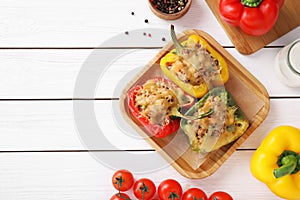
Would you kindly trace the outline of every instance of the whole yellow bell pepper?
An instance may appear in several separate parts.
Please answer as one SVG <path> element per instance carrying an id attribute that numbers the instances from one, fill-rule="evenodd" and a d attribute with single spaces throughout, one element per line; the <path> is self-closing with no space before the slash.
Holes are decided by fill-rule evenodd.
<path id="1" fill-rule="evenodd" d="M 160 66 L 164 74 L 183 90 L 192 96 L 199 98 L 203 96 L 208 92 L 208 88 L 205 82 L 196 85 L 190 84 L 192 83 L 182 81 L 177 75 L 176 72 L 170 70 L 167 68 L 177 61 L 182 61 L 183 59 L 180 55 L 179 56 L 174 48 L 173 50 L 166 54 L 160 61 Z M 220 67 L 221 83 L 220 85 L 220 81 L 214 85 L 220 86 L 221 84 L 226 83 L 229 77 L 229 74 L 227 64 L 225 60 L 217 51 L 213 49 L 205 39 L 198 35 L 194 34 L 195 35 L 190 35 L 187 40 L 181 43 L 183 46 L 187 47 L 191 47 L 191 48 L 197 44 L 202 46 L 206 48 L 206 49 L 214 59 L 216 59 Z"/>
<path id="2" fill-rule="evenodd" d="M 295 200 L 300 199 L 300 130 L 294 127 L 290 126 L 279 126 L 271 131 L 263 141 L 259 147 L 254 153 L 251 160 L 250 165 L 251 171 L 254 176 L 259 180 L 265 183 L 270 189 L 274 193 L 279 197 L 291 200 Z"/>

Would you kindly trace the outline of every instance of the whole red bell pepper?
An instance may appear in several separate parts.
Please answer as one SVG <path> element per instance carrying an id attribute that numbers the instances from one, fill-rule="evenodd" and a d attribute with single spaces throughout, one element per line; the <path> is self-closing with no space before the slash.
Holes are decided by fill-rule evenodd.
<path id="1" fill-rule="evenodd" d="M 223 20 L 229 24 L 240 27 L 243 32 L 250 35 L 257 36 L 262 35 L 266 33 L 273 27 L 277 20 L 279 13 L 280 9 L 285 1 L 283 0 L 220 0 L 219 7 L 220 14 Z"/>
<path id="2" fill-rule="evenodd" d="M 150 120 L 149 117 L 144 115 L 141 110 L 145 108 L 138 107 L 136 104 L 137 95 L 138 95 L 145 85 L 138 85 L 134 87 L 129 90 L 127 95 L 128 101 L 128 107 L 131 113 L 135 119 L 137 119 L 138 123 L 142 125 L 142 129 L 143 129 L 152 135 L 158 138 L 162 138 L 167 136 L 175 132 L 179 129 L 180 125 L 180 118 L 170 115 L 170 114 L 165 116 L 163 124 L 157 124 Z M 146 82 L 147 85 L 150 82 L 155 82 L 155 83 L 159 82 L 160 85 L 164 85 L 170 89 L 172 93 L 176 94 L 178 103 L 175 107 L 177 110 L 181 107 L 187 107 L 191 106 L 194 102 L 193 98 L 185 94 L 180 90 L 181 89 L 170 82 L 166 79 L 159 77 L 157 78 L 151 79 Z"/>

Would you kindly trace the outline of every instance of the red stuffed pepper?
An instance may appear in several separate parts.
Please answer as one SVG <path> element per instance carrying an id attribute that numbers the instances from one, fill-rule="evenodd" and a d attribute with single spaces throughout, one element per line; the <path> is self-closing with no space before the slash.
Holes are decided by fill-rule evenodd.
<path id="1" fill-rule="evenodd" d="M 170 82 L 166 79 L 160 78 L 149 79 L 144 85 L 139 85 L 131 89 L 128 93 L 128 101 L 129 109 L 134 118 L 141 124 L 143 129 L 144 129 L 152 135 L 156 137 L 161 138 L 165 137 L 175 132 L 179 129 L 180 125 L 180 118 L 173 115 L 183 106 L 192 105 L 194 101 L 193 98 L 183 93 L 180 88 L 179 88 Z"/>
<path id="2" fill-rule="evenodd" d="M 284 0 L 220 0 L 219 8 L 221 16 L 225 22 L 232 25 L 240 27 L 242 31 L 250 35 L 257 36 L 262 35 L 266 33 L 273 27 L 277 20 L 281 6 L 282 7 Z"/>

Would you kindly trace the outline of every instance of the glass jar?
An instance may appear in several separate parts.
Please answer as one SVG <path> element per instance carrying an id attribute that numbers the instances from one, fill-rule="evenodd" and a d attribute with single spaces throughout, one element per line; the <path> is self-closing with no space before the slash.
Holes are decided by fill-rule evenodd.
<path id="1" fill-rule="evenodd" d="M 275 72 L 280 81 L 288 86 L 293 87 L 300 87 L 300 39 L 297 39 L 297 40 L 286 46 L 279 51 L 276 57 L 275 62 Z"/>

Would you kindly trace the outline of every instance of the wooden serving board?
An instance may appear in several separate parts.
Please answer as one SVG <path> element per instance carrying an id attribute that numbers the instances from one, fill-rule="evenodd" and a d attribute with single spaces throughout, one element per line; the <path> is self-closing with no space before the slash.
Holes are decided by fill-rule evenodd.
<path id="1" fill-rule="evenodd" d="M 224 86 L 231 94 L 239 106 L 248 118 L 250 125 L 246 132 L 237 140 L 221 148 L 210 153 L 204 154 L 193 152 L 190 147 L 186 136 L 180 128 L 176 133 L 163 138 L 157 138 L 153 136 L 141 125 L 132 117 L 128 107 L 127 93 L 131 88 L 144 83 L 148 80 L 157 77 L 161 77 L 166 78 L 160 68 L 160 59 L 167 53 L 174 49 L 173 43 L 169 42 L 127 85 L 123 90 L 120 100 L 120 109 L 122 114 L 125 119 L 133 128 L 139 134 L 166 160 L 182 175 L 186 177 L 195 179 L 204 178 L 215 172 L 236 149 L 245 141 L 262 122 L 266 117 L 269 110 L 269 96 L 264 86 L 251 74 L 232 56 L 218 43 L 209 35 L 203 31 L 195 30 L 187 30 L 177 36 L 180 41 L 185 41 L 191 34 L 198 34 L 204 39 L 224 58 L 227 63 L 229 71 L 229 79 Z"/>
<path id="2" fill-rule="evenodd" d="M 240 28 L 229 25 L 222 20 L 220 16 L 219 9 L 219 4 L 220 0 L 206 0 L 208 5 L 217 19 L 224 29 L 226 33 L 238 51 L 242 54 L 248 55 L 253 53 L 267 45 L 272 42 L 294 29 L 300 25 L 300 19 L 299 15 L 300 5 L 300 0 L 286 0 L 283 6 L 280 11 L 278 19 L 274 27 L 267 33 L 261 36 L 251 36 L 246 34 L 242 32 Z"/>

